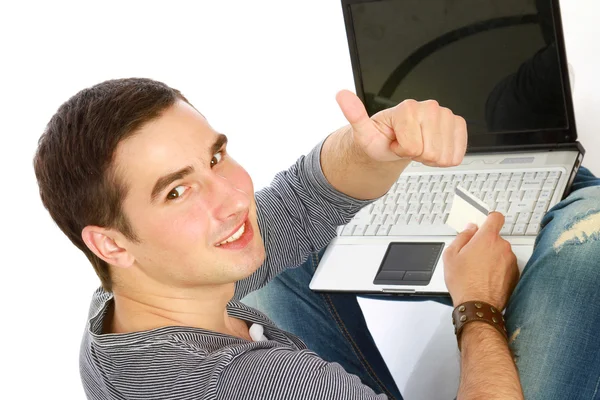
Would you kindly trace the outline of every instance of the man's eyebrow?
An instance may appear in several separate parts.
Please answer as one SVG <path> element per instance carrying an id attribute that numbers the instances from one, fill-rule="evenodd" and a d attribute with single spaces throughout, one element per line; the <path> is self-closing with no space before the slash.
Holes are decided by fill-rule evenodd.
<path id="1" fill-rule="evenodd" d="M 157 181 L 154 186 L 151 193 L 151 202 L 155 201 L 157 196 L 169 185 L 173 182 L 177 180 L 181 179 L 190 174 L 194 172 L 194 166 L 187 166 L 179 170 L 161 177 Z M 217 138 L 211 146 L 209 156 L 211 156 L 220 150 L 228 141 L 227 135 L 222 134 L 218 134 Z"/>
<path id="2" fill-rule="evenodd" d="M 218 134 L 217 138 L 211 147 L 210 157 L 211 156 L 212 158 L 212 155 L 219 151 L 224 145 L 228 143 L 228 139 L 226 135 L 222 134 Z"/>
<path id="3" fill-rule="evenodd" d="M 157 196 L 168 186 L 173 182 L 177 180 L 181 179 L 190 174 L 194 172 L 194 166 L 187 166 L 179 170 L 161 177 L 157 180 L 152 190 L 151 195 L 151 202 L 155 201 Z"/>

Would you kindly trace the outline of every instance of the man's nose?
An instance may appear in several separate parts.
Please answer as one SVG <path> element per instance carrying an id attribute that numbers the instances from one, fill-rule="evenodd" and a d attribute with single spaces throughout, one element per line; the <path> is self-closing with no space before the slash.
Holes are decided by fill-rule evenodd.
<path id="1" fill-rule="evenodd" d="M 250 194 L 242 191 L 235 184 L 225 177 L 217 174 L 212 174 L 209 183 L 210 188 L 209 195 L 214 217 L 223 221 L 238 217 L 240 213 L 245 213 L 250 207 Z"/>

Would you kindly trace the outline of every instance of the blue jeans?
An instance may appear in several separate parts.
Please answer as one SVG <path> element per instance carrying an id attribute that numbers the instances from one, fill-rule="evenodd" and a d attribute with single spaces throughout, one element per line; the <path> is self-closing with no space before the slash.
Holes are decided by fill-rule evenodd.
<path id="1" fill-rule="evenodd" d="M 550 210 L 544 218 L 534 251 L 510 300 L 506 311 L 507 327 L 526 399 L 600 399 L 600 180 L 582 167 L 576 178 L 569 196 Z M 349 294 L 312 292 L 308 286 L 319 261 L 321 252 L 309 256 L 303 265 L 280 274 L 264 288 L 247 296 L 243 301 L 267 314 L 278 326 L 299 336 L 309 348 L 328 361 L 337 362 L 348 372 L 356 375 L 377 393 L 384 393 L 391 399 L 403 399 L 368 329 L 356 296 Z M 440 298 L 440 302 L 448 302 L 449 298 Z"/>

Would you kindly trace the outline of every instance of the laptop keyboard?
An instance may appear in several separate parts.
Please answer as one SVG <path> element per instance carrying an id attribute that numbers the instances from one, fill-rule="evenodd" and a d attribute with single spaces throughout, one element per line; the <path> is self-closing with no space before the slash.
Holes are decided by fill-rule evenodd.
<path id="1" fill-rule="evenodd" d="M 457 232 L 445 224 L 451 208 L 456 186 L 460 185 L 487 204 L 491 211 L 498 211 L 505 215 L 505 224 L 500 233 L 504 236 L 534 236 L 539 232 L 541 220 L 548 208 L 561 175 L 560 170 L 538 170 L 533 172 L 517 172 L 453 173 L 402 175 L 385 196 L 361 210 L 348 224 L 340 228 L 340 236 L 376 236 L 453 235 Z"/>

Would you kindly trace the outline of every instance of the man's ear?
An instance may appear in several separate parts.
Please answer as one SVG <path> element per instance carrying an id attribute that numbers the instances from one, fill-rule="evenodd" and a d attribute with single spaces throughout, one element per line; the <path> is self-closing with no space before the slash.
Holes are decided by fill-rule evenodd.
<path id="1" fill-rule="evenodd" d="M 97 256 L 109 264 L 118 267 L 126 268 L 131 266 L 135 260 L 132 254 L 123 247 L 118 244 L 117 240 L 121 235 L 113 229 L 109 229 L 96 226 L 86 226 L 82 231 L 82 239 L 90 250 Z"/>

